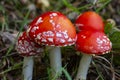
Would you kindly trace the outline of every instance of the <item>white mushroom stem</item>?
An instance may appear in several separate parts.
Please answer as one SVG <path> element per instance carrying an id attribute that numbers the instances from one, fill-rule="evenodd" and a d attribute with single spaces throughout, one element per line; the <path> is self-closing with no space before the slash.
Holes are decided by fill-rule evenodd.
<path id="1" fill-rule="evenodd" d="M 94 4 L 99 0 L 85 0 L 93 4 Z"/>
<path id="2" fill-rule="evenodd" d="M 56 76 L 60 76 L 61 72 L 62 65 L 61 60 L 61 52 L 60 47 L 50 47 L 50 51 L 49 56 L 50 60 L 50 64 L 52 71 L 52 77 L 55 78 Z"/>
<path id="3" fill-rule="evenodd" d="M 79 66 L 76 78 L 75 80 L 86 80 L 88 70 L 92 59 L 92 55 L 84 54 L 83 55 L 79 64 Z"/>
<path id="4" fill-rule="evenodd" d="M 33 56 L 29 56 L 31 57 L 24 57 L 23 66 L 23 74 L 24 80 L 32 80 L 33 68 L 33 64 L 34 64 L 33 60 Z"/>

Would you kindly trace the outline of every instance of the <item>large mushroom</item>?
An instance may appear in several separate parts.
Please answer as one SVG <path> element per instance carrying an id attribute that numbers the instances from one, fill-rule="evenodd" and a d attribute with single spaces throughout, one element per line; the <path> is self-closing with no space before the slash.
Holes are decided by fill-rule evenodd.
<path id="1" fill-rule="evenodd" d="M 105 54 L 109 52 L 110 52 L 112 46 L 110 41 L 106 35 L 102 32 L 94 31 L 90 31 L 84 30 L 78 33 L 78 37 L 76 42 L 76 46 L 77 50 L 78 50 L 83 53 L 83 55 L 80 62 L 76 78 L 75 80 L 86 80 L 87 73 L 91 60 L 93 55 L 100 55 Z"/>
<path id="2" fill-rule="evenodd" d="M 16 45 L 16 49 L 20 55 L 24 57 L 23 66 L 23 74 L 24 80 L 32 80 L 33 66 L 34 62 L 33 61 L 33 56 L 36 55 L 41 52 L 41 50 L 40 46 L 33 41 L 27 36 L 26 32 L 22 32 L 24 33 L 21 33 L 20 37 L 19 37 L 17 42 Z"/>
<path id="3" fill-rule="evenodd" d="M 60 47 L 64 46 L 68 46 L 73 45 L 76 41 L 76 32 L 75 28 L 69 19 L 61 13 L 59 12 L 47 12 L 42 15 L 38 17 L 31 22 L 29 30 L 26 32 L 28 32 L 28 36 L 36 42 L 36 43 L 48 46 L 50 50 L 49 53 L 50 60 L 50 64 L 52 69 L 52 76 L 55 77 L 56 75 L 60 75 L 61 73 L 62 64 L 61 63 L 61 52 Z"/>

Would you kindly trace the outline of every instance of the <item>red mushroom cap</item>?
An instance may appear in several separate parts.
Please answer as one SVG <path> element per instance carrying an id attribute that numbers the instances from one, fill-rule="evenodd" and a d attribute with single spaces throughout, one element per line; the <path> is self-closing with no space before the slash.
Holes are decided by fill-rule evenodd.
<path id="1" fill-rule="evenodd" d="M 103 32 L 99 32 L 87 31 L 81 31 L 80 33 L 79 31 L 78 37 L 76 43 L 76 48 L 80 51 L 87 54 L 104 54 L 110 51 L 112 47 L 111 43 L 109 39 L 107 37 Z"/>
<path id="2" fill-rule="evenodd" d="M 96 13 L 92 11 L 88 11 L 83 13 L 76 19 L 75 25 L 81 30 L 87 30 L 100 31 L 104 32 L 104 23 L 101 17 L 101 16 Z"/>
<path id="3" fill-rule="evenodd" d="M 30 23 L 30 27 L 28 31 L 27 31 L 30 38 L 33 39 L 35 39 L 33 40 L 37 42 L 36 43 L 45 45 L 54 46 L 65 46 L 74 44 L 76 41 L 76 32 L 75 28 L 69 19 L 61 13 L 59 12 L 49 12 L 45 13 L 42 15 L 38 17 Z"/>
<path id="4" fill-rule="evenodd" d="M 26 32 L 23 32 L 18 39 L 17 43 L 16 44 L 16 49 L 20 55 L 25 56 L 32 56 L 37 54 L 41 52 L 41 50 L 40 46 L 32 41 L 31 40 L 26 34 Z"/>

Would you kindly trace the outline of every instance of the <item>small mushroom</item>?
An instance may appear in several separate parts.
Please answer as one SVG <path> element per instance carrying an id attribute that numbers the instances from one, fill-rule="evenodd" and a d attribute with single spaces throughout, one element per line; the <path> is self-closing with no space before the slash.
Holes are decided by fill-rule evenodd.
<path id="1" fill-rule="evenodd" d="M 90 31 L 84 30 L 78 33 L 78 37 L 76 42 L 76 46 L 77 50 L 83 53 L 83 55 L 80 62 L 76 78 L 75 80 L 86 80 L 87 73 L 92 57 L 92 55 L 102 55 L 107 53 L 110 52 L 110 51 L 112 47 L 112 45 L 110 41 L 106 35 L 102 32 L 94 31 Z"/>
<path id="2" fill-rule="evenodd" d="M 52 70 L 52 77 L 56 77 L 54 76 L 62 74 L 61 73 L 62 64 L 61 61 L 61 54 L 60 47 L 73 45 L 76 41 L 76 32 L 75 28 L 69 19 L 61 13 L 59 12 L 47 12 L 43 14 L 35 19 L 30 23 L 30 27 L 28 31 L 26 32 L 28 32 L 28 36 L 36 42 L 36 43 L 48 46 L 50 51 L 49 50 L 50 63 Z"/>
<path id="3" fill-rule="evenodd" d="M 79 15 L 75 22 L 76 27 L 80 28 L 78 29 L 81 30 L 87 30 L 100 31 L 104 32 L 104 23 L 101 17 L 101 16 L 96 13 L 92 11 L 89 11 L 85 12 Z"/>
<path id="4" fill-rule="evenodd" d="M 42 51 L 42 47 L 41 49 L 40 46 L 33 41 L 27 36 L 26 32 L 22 32 L 24 33 L 21 33 L 20 37 L 19 37 L 17 42 L 16 45 L 16 49 L 20 55 L 24 57 L 23 66 L 23 72 L 24 80 L 32 80 L 33 66 L 34 62 L 33 61 L 33 56 L 36 55 Z"/>

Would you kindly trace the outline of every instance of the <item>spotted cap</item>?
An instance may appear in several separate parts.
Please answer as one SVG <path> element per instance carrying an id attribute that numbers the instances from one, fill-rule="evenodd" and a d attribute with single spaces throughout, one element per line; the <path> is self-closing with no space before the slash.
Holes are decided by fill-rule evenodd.
<path id="1" fill-rule="evenodd" d="M 32 56 L 37 54 L 41 52 L 42 50 L 41 46 L 40 46 L 34 42 L 32 41 L 31 40 L 26 34 L 26 32 L 22 32 L 24 33 L 21 33 L 20 37 L 19 37 L 17 42 L 16 45 L 16 49 L 20 55 L 25 56 Z"/>
<path id="2" fill-rule="evenodd" d="M 89 54 L 97 54 L 95 55 L 100 54 L 98 55 L 103 54 L 110 52 L 110 51 L 112 47 L 112 45 L 109 39 L 103 32 L 99 32 L 87 31 L 81 31 L 80 33 L 79 31 L 78 37 L 76 42 L 76 46 L 77 50 L 78 50 L 84 53 Z"/>
<path id="3" fill-rule="evenodd" d="M 76 39 L 77 37 L 75 28 L 69 19 L 61 13 L 59 12 L 47 12 L 45 13 L 40 16 L 39 16 L 32 21 L 29 26 L 30 26 L 30 27 L 27 32 L 28 32 L 28 36 L 36 42 L 36 43 L 44 45 L 53 46 L 65 46 L 74 44 L 76 41 Z"/>

